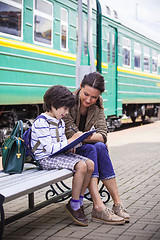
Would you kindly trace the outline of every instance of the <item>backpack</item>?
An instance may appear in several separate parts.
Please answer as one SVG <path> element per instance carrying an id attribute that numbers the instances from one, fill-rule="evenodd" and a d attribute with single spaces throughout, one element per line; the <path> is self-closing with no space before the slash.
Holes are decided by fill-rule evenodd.
<path id="1" fill-rule="evenodd" d="M 39 139 L 33 148 L 31 146 L 31 139 L 32 127 L 29 128 L 29 129 L 24 132 L 23 137 L 24 145 L 26 149 L 26 162 L 37 163 L 37 164 L 41 170 L 41 167 L 39 161 L 37 161 L 34 155 L 35 150 L 37 149 L 40 144 L 40 143 Z M 56 130 L 57 139 L 58 143 L 59 141 L 58 124 L 49 120 L 44 116 L 43 115 L 39 115 L 34 121 L 34 123 L 37 119 L 41 118 L 45 119 L 48 123 L 53 125 L 57 127 Z M 45 149 L 42 150 L 45 151 Z"/>

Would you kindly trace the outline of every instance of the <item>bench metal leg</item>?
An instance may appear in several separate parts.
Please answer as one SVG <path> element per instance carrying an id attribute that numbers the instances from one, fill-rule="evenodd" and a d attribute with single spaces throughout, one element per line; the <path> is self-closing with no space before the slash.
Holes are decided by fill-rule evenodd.
<path id="1" fill-rule="evenodd" d="M 62 181 L 60 182 L 55 184 L 55 186 L 51 185 L 50 186 L 51 189 L 46 192 L 46 198 L 47 200 L 55 196 L 57 196 L 61 193 L 67 192 L 67 190 L 71 192 L 71 188 L 70 188 Z M 99 181 L 98 187 L 99 189 L 99 193 L 104 204 L 106 204 L 110 199 L 110 194 L 106 189 L 104 185 L 104 184 Z M 90 194 L 87 188 L 86 194 L 85 192 L 84 196 L 87 200 L 92 201 L 91 195 Z M 67 199 L 72 195 L 70 194 L 66 196 L 64 197 L 66 198 L 59 198 L 57 201 L 57 202 L 61 202 Z"/>
<path id="2" fill-rule="evenodd" d="M 0 239 L 2 239 L 4 227 L 5 220 L 3 219 L 5 218 L 4 214 L 3 203 L 5 199 L 5 198 L 1 193 L 0 196 L 0 217 L 1 217 L 0 221 L 1 219 L 0 224 Z"/>
<path id="3" fill-rule="evenodd" d="M 61 202 L 69 198 L 70 198 L 72 191 L 72 189 L 66 185 L 63 181 L 59 181 L 61 182 L 55 183 L 55 187 L 52 186 L 54 185 L 50 185 L 50 187 L 51 189 L 47 191 L 45 195 L 47 200 L 50 198 L 57 196 L 61 196 L 59 195 L 66 193 L 66 195 L 64 197 L 60 198 L 57 199 L 57 202 Z"/>
<path id="4" fill-rule="evenodd" d="M 29 209 L 35 208 L 34 207 L 34 193 L 30 193 L 29 195 L 28 193 L 28 199 Z"/>
<path id="5" fill-rule="evenodd" d="M 36 211 L 53 203 L 57 203 L 59 200 L 60 199 L 64 199 L 70 195 L 71 197 L 71 190 L 67 190 L 67 191 L 60 193 L 59 195 L 52 198 L 47 201 L 46 200 L 40 203 L 34 205 L 34 208 L 33 205 L 33 198 L 34 200 L 32 193 L 30 197 L 31 199 L 31 208 L 29 208 L 25 210 L 22 212 L 16 214 L 12 216 L 7 218 L 6 220 L 5 218 L 5 225 L 6 225 L 15 221 Z"/>

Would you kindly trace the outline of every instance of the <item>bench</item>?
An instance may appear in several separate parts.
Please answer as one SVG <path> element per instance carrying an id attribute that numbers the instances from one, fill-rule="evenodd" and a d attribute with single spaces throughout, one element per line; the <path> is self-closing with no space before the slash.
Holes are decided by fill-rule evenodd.
<path id="1" fill-rule="evenodd" d="M 59 169 L 49 170 L 38 170 L 36 166 L 32 164 L 25 163 L 24 171 L 20 174 L 15 174 L 9 175 L 0 170 L 0 191 L 1 197 L 4 197 L 4 203 L 6 203 L 13 200 L 28 194 L 28 209 L 22 212 L 18 213 L 13 216 L 9 217 L 5 220 L 5 225 L 6 225 L 41 208 L 53 203 L 59 202 L 65 200 L 70 197 L 72 192 L 71 188 L 66 185 L 63 180 L 73 177 L 73 172 L 69 170 L 65 169 L 57 170 Z M 34 192 L 44 188 L 48 186 L 52 188 L 46 192 L 46 201 L 44 201 L 35 205 L 34 196 Z M 110 194 L 104 189 L 104 185 L 102 184 L 99 190 L 101 197 L 105 199 L 104 203 L 108 202 L 110 198 Z M 85 197 L 86 199 L 91 200 L 91 196 L 90 196 L 89 192 L 86 192 Z M 50 193 L 52 193 L 53 197 L 49 197 Z M 55 187 L 53 186 L 55 183 Z M 106 195 L 104 198 L 104 194 Z M 2 228 L 2 224 L 0 227 Z"/>

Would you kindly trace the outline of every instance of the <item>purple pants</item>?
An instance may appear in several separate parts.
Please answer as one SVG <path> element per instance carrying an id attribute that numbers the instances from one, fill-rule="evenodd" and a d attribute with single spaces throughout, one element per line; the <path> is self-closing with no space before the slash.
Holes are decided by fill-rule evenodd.
<path id="1" fill-rule="evenodd" d="M 96 177 L 102 180 L 113 178 L 115 177 L 115 174 L 110 157 L 108 151 L 106 144 L 105 144 L 101 142 L 98 142 L 94 144 L 85 144 L 80 147 L 76 149 L 76 153 L 83 156 L 93 160 L 94 164 L 94 171 L 92 175 L 92 177 Z"/>

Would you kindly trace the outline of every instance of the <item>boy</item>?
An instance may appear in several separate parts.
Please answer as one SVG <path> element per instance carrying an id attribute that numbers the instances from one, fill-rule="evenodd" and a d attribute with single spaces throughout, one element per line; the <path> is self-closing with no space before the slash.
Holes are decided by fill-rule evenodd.
<path id="1" fill-rule="evenodd" d="M 56 155 L 50 156 L 80 136 L 82 132 L 77 132 L 74 136 L 67 140 L 65 133 L 65 124 L 62 118 L 69 112 L 69 108 L 74 107 L 75 101 L 73 94 L 65 87 L 58 85 L 56 85 L 47 90 L 44 96 L 44 102 L 43 107 L 44 113 L 41 114 L 44 118 L 39 118 L 33 123 L 32 130 L 32 136 L 31 143 L 32 149 L 39 140 L 40 144 L 34 153 L 36 158 L 39 162 L 42 168 L 47 170 L 56 168 L 60 169 L 64 168 L 69 169 L 75 172 L 72 183 L 72 197 L 66 206 L 66 210 L 67 212 L 75 222 L 82 226 L 88 226 L 88 220 L 84 214 L 83 205 L 83 197 L 90 180 L 92 174 L 94 169 L 94 165 L 93 161 L 85 157 L 71 153 L 63 153 Z"/>

